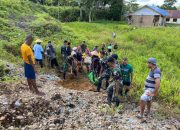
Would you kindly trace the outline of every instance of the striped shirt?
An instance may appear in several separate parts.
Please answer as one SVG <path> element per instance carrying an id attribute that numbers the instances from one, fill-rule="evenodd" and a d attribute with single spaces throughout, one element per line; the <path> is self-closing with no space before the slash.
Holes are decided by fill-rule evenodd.
<path id="1" fill-rule="evenodd" d="M 155 68 L 155 69 L 150 71 L 148 77 L 146 79 L 145 84 L 145 88 L 150 88 L 155 89 L 155 79 L 157 78 L 161 78 L 161 72 L 159 68 Z"/>

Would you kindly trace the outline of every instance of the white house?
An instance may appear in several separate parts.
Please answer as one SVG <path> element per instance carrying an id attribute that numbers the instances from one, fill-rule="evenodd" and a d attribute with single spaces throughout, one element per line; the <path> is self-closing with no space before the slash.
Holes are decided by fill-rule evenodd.
<path id="1" fill-rule="evenodd" d="M 162 9 L 155 6 L 146 5 L 132 13 L 131 12 L 128 16 L 128 20 L 129 24 L 131 24 L 137 26 L 164 26 L 166 22 L 166 17 L 169 15 L 168 12 Z"/>
<path id="2" fill-rule="evenodd" d="M 168 10 L 166 11 L 170 14 L 169 15 L 166 19 L 166 23 L 179 24 L 180 24 L 180 10 Z"/>

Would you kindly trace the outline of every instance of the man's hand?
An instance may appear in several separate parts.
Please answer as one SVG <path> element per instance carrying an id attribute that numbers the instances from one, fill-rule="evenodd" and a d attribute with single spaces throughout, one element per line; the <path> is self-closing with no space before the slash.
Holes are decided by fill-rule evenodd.
<path id="1" fill-rule="evenodd" d="M 38 74 L 38 72 L 34 66 L 33 68 L 35 73 Z"/>

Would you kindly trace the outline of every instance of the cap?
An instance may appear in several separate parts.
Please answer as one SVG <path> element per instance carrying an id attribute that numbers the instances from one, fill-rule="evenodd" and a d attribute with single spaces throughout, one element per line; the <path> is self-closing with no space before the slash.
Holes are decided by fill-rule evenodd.
<path id="1" fill-rule="evenodd" d="M 111 57 L 113 57 L 116 61 L 118 59 L 118 55 L 116 54 L 112 54 Z"/>
<path id="2" fill-rule="evenodd" d="M 152 64 L 156 65 L 157 63 L 155 58 L 149 58 L 148 61 L 148 63 L 152 63 Z"/>
<path id="3" fill-rule="evenodd" d="M 107 59 L 107 63 L 108 62 L 114 63 L 115 61 L 115 59 L 111 56 Z"/>
<path id="4" fill-rule="evenodd" d="M 34 42 L 39 43 L 43 42 L 41 41 L 43 40 L 38 39 Z"/>

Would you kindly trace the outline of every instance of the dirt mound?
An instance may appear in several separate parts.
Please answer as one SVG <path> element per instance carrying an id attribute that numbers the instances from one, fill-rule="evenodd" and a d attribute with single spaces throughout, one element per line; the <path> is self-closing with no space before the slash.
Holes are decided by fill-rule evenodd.
<path id="1" fill-rule="evenodd" d="M 82 76 L 78 76 L 80 77 L 75 78 L 71 76 L 68 78 L 68 79 L 60 83 L 64 88 L 72 89 L 76 90 L 80 90 L 85 91 L 83 90 L 94 91 L 95 90 L 95 86 L 91 84 L 89 80 L 87 80 L 89 79 Z"/>

